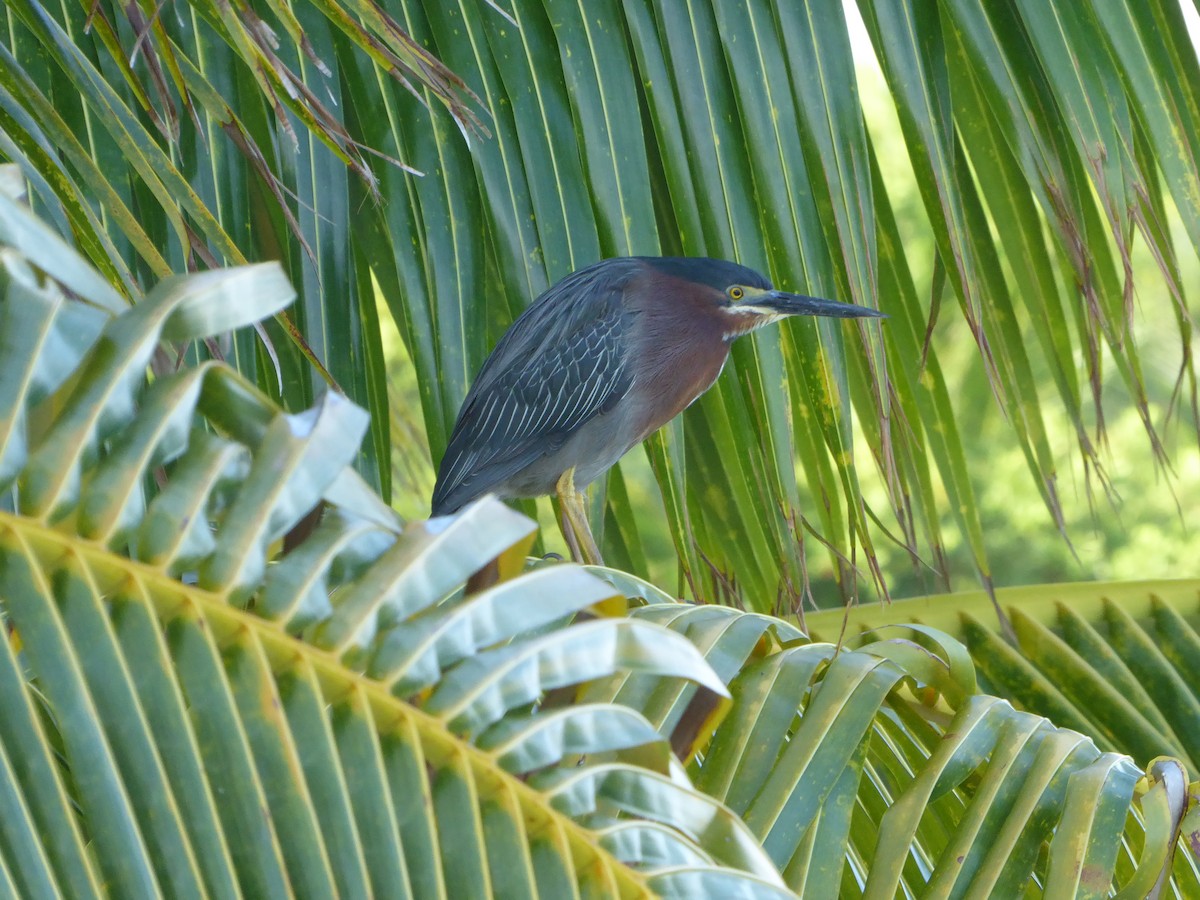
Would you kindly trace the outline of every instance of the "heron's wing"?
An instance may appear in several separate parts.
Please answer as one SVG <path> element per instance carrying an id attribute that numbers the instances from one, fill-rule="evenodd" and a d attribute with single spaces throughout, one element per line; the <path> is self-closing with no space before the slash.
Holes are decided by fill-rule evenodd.
<path id="1" fill-rule="evenodd" d="M 500 484 L 540 458 L 557 450 L 571 433 L 587 421 L 608 410 L 630 390 L 634 376 L 626 362 L 628 331 L 632 315 L 622 301 L 625 285 L 634 269 L 613 273 L 611 265 L 603 271 L 581 270 L 551 288 L 523 313 L 493 351 L 465 399 L 440 468 L 433 496 L 434 514 L 448 513 Z"/>

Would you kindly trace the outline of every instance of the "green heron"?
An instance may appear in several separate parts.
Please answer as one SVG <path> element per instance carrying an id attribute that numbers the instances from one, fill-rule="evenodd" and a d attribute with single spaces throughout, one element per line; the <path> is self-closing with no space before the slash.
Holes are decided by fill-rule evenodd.
<path id="1" fill-rule="evenodd" d="M 732 340 L 789 315 L 817 315 L 843 318 L 883 316 L 877 310 L 777 291 L 763 275 L 741 265 L 717 259 L 634 257 L 606 259 L 570 274 L 543 293 L 516 320 L 489 355 L 465 399 L 440 466 L 432 500 L 433 515 L 450 514 L 488 491 L 505 498 L 558 494 L 563 516 L 563 532 L 575 558 L 594 563 L 601 559 L 584 513 L 581 491 L 632 448 L 691 404 L 714 383 L 726 362 Z"/>

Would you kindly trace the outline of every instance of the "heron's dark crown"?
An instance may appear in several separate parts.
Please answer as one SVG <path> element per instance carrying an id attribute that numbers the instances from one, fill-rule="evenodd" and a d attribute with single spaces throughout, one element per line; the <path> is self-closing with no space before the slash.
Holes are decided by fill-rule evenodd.
<path id="1" fill-rule="evenodd" d="M 702 257 L 645 257 L 645 262 L 659 271 L 676 278 L 711 287 L 722 293 L 732 285 L 764 289 L 772 289 L 770 281 L 763 275 L 745 266 L 724 260 Z"/>

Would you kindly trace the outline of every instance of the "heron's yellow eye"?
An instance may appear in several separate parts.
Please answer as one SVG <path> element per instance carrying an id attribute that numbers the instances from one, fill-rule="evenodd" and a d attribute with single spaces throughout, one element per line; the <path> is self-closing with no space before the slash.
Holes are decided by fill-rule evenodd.
<path id="1" fill-rule="evenodd" d="M 734 286 L 728 289 L 729 296 L 735 301 L 741 300 L 744 295 L 744 289 L 738 286 Z"/>

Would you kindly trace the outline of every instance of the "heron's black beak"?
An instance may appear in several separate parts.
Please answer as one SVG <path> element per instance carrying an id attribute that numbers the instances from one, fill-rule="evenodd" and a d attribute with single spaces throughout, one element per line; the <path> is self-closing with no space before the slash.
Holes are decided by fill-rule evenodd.
<path id="1" fill-rule="evenodd" d="M 871 308 L 779 291 L 770 291 L 743 303 L 766 312 L 782 315 L 805 315 L 844 318 L 875 317 L 886 318 L 886 314 Z"/>

